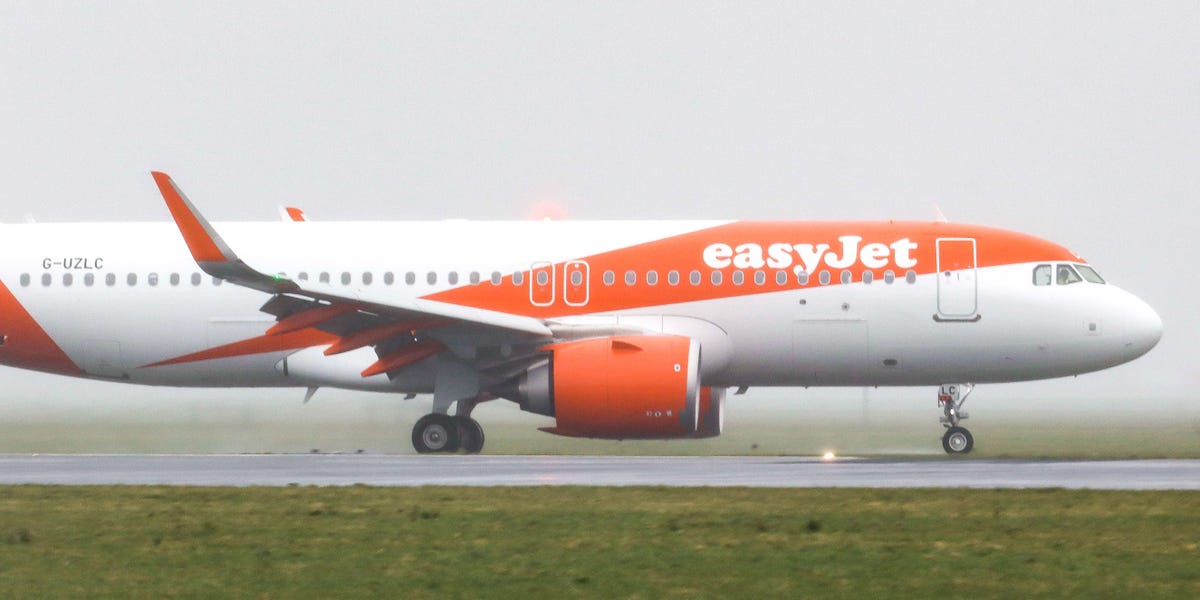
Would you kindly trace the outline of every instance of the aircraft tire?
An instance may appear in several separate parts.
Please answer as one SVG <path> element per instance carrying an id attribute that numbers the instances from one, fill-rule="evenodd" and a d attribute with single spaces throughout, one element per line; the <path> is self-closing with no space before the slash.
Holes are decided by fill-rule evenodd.
<path id="1" fill-rule="evenodd" d="M 461 440 L 459 427 L 454 418 L 448 415 L 432 413 L 420 418 L 412 430 L 412 442 L 415 450 L 420 454 L 435 453 L 450 453 L 455 452 L 459 449 Z"/>
<path id="2" fill-rule="evenodd" d="M 955 426 L 947 429 L 942 439 L 943 447 L 946 453 L 953 455 L 964 454 L 970 453 L 973 448 L 973 436 L 966 428 Z"/>
<path id="3" fill-rule="evenodd" d="M 460 441 L 462 450 L 469 454 L 477 454 L 481 452 L 484 446 L 485 436 L 482 426 L 475 419 L 464 416 L 454 418 L 459 428 Z"/>

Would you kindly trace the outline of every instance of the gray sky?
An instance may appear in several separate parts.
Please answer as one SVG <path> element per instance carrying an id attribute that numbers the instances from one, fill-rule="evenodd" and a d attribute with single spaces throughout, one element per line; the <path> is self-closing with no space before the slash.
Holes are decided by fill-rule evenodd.
<path id="1" fill-rule="evenodd" d="M 147 172 L 166 169 L 213 220 L 274 220 L 278 203 L 302 206 L 313 219 L 521 218 L 535 201 L 557 200 L 576 218 L 928 219 L 936 202 L 951 220 L 1001 226 L 1055 239 L 1084 255 L 1111 280 L 1151 302 L 1165 319 L 1166 334 L 1158 349 L 1133 364 L 1072 380 L 990 387 L 987 396 L 1028 398 L 1020 407 L 1036 407 L 1041 398 L 1102 398 L 1107 408 L 1197 411 L 1191 390 L 1200 383 L 1191 349 L 1199 318 L 1189 266 L 1196 263 L 1196 202 L 1200 197 L 1200 2 L 649 3 L 643 2 L 234 3 L 47 3 L 5 1 L 0 9 L 0 221 L 18 221 L 30 212 L 40 221 L 166 220 L 167 215 Z M 162 390 L 133 390 L 3 369 L 0 375 L 12 403 L 42 398 L 160 398 Z M 260 392 L 187 391 L 175 398 L 248 397 Z M 932 402 L 932 389 L 896 392 Z"/>

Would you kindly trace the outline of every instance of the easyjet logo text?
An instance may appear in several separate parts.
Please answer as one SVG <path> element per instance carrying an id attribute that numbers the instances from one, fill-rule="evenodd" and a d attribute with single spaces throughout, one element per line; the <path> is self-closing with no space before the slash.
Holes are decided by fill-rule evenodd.
<path id="1" fill-rule="evenodd" d="M 703 252 L 703 261 L 712 269 L 722 269 L 731 266 L 738 269 L 759 269 L 765 267 L 776 269 L 787 269 L 795 264 L 803 267 L 804 271 L 811 273 L 821 268 L 822 263 L 833 269 L 846 269 L 858 263 L 869 269 L 880 269 L 890 265 L 900 269 L 907 269 L 915 266 L 917 261 L 912 255 L 919 245 L 905 237 L 888 244 L 874 242 L 863 244 L 862 236 L 846 235 L 838 238 L 839 247 L 835 248 L 826 243 L 812 244 L 773 243 L 765 246 L 753 243 L 737 244 L 715 243 L 706 247 Z"/>

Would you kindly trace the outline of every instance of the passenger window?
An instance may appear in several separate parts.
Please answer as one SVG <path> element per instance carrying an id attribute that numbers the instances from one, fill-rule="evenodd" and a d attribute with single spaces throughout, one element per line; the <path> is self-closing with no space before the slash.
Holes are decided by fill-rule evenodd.
<path id="1" fill-rule="evenodd" d="M 637 280 L 637 273 L 632 270 L 627 270 L 624 276 L 624 281 L 627 286 L 632 286 L 636 284 Z"/>
<path id="2" fill-rule="evenodd" d="M 763 271 L 756 271 L 754 275 L 754 283 L 760 286 L 766 284 L 766 273 Z"/>
<path id="3" fill-rule="evenodd" d="M 1069 285 L 1083 281 L 1078 274 L 1070 265 L 1060 264 L 1057 268 L 1057 272 L 1056 281 L 1058 285 Z"/>
<path id="4" fill-rule="evenodd" d="M 177 286 L 180 282 L 180 275 L 177 273 L 171 273 L 170 276 L 170 284 L 173 286 Z M 87 284 L 90 285 L 90 283 Z"/>
<path id="5" fill-rule="evenodd" d="M 52 276 L 48 273 L 42 275 L 41 281 L 43 286 L 49 286 L 52 281 Z"/>
<path id="6" fill-rule="evenodd" d="M 723 280 L 723 276 L 721 271 L 712 271 L 710 278 L 712 285 L 721 285 Z"/>
<path id="7" fill-rule="evenodd" d="M 73 282 L 73 275 L 69 273 L 63 274 L 63 283 L 64 287 L 70 287 Z"/>
<path id="8" fill-rule="evenodd" d="M 303 271 L 298 274 L 298 280 L 301 281 L 308 281 L 308 273 Z"/>
<path id="9" fill-rule="evenodd" d="M 609 286 L 613 285 L 615 282 L 615 273 L 610 270 L 604 272 L 602 278 L 604 285 Z"/>
<path id="10" fill-rule="evenodd" d="M 490 280 L 493 285 L 500 285 L 502 281 L 502 274 L 498 271 L 493 271 L 491 274 Z"/>
<path id="11" fill-rule="evenodd" d="M 536 277 L 537 285 L 542 286 L 546 286 L 549 282 L 549 274 L 543 270 L 536 272 Z"/>
<path id="12" fill-rule="evenodd" d="M 147 283 L 151 286 L 156 286 L 158 282 L 158 277 L 157 273 L 150 273 L 147 277 Z"/>
<path id="13" fill-rule="evenodd" d="M 891 270 L 886 270 L 884 274 L 884 280 L 886 284 L 890 284 L 894 283 L 895 279 L 895 273 Z"/>
<path id="14" fill-rule="evenodd" d="M 437 276 L 436 272 L 429 271 L 426 278 L 427 284 L 432 285 L 436 284 L 437 280 Z"/>
<path id="15" fill-rule="evenodd" d="M 1105 280 L 1101 277 L 1097 271 L 1089 266 L 1083 265 L 1076 265 L 1075 267 L 1085 280 L 1091 283 L 1101 284 L 1105 284 Z"/>
<path id="16" fill-rule="evenodd" d="M 744 272 L 740 270 L 735 270 L 733 273 L 731 278 L 734 285 L 742 285 L 744 282 Z"/>
<path id="17" fill-rule="evenodd" d="M 824 286 L 829 284 L 831 280 L 831 276 L 829 271 L 821 271 L 818 276 L 818 280 L 820 285 Z"/>
<path id="18" fill-rule="evenodd" d="M 202 283 L 202 278 L 201 274 L 197 273 L 193 273 L 190 278 L 192 286 L 198 286 Z M 111 285 L 113 284 L 107 279 L 114 277 L 110 274 L 106 279 L 106 284 Z"/>
<path id="19" fill-rule="evenodd" d="M 863 283 L 868 285 L 872 283 L 874 279 L 873 271 L 864 271 L 863 276 Z"/>
<path id="20" fill-rule="evenodd" d="M 395 278 L 394 273 L 390 271 L 386 271 L 383 276 L 384 284 L 389 286 L 394 284 Z"/>
<path id="21" fill-rule="evenodd" d="M 410 271 L 405 273 L 405 281 L 406 285 L 414 285 L 416 280 L 416 276 L 414 272 Z"/>
<path id="22" fill-rule="evenodd" d="M 137 282 L 137 275 L 134 273 L 129 273 L 127 276 L 127 285 L 132 286 L 136 286 Z"/>
<path id="23" fill-rule="evenodd" d="M 373 274 L 369 272 L 362 272 L 362 282 L 364 285 L 368 285 L 372 284 L 373 280 Z"/>
<path id="24" fill-rule="evenodd" d="M 848 270 L 842 270 L 840 276 L 840 282 L 843 284 L 847 284 L 851 283 L 853 278 L 852 273 Z"/>
<path id="25" fill-rule="evenodd" d="M 1042 264 L 1036 266 L 1033 271 L 1033 284 L 1036 286 L 1049 286 L 1052 282 L 1052 266 L 1048 264 Z"/>
<path id="26" fill-rule="evenodd" d="M 25 273 L 20 276 L 20 283 L 23 288 L 29 286 L 31 279 L 30 275 L 27 273 Z"/>
<path id="27" fill-rule="evenodd" d="M 223 281 L 222 279 L 216 277 L 212 277 L 212 282 L 214 286 L 218 286 L 222 285 Z"/>
<path id="28" fill-rule="evenodd" d="M 915 284 L 917 280 L 917 273 L 913 270 L 907 270 L 905 277 L 906 282 L 910 284 Z"/>
<path id="29" fill-rule="evenodd" d="M 572 286 L 578 286 L 582 285 L 583 281 L 583 273 L 579 271 L 573 271 L 570 276 L 570 281 Z"/>
<path id="30" fill-rule="evenodd" d="M 524 273 L 521 271 L 517 271 L 513 273 L 512 279 L 514 286 L 522 286 L 524 279 Z"/>
<path id="31" fill-rule="evenodd" d="M 689 275 L 689 283 L 694 286 L 700 285 L 702 281 L 702 276 L 701 272 L 697 270 L 692 270 Z"/>
<path id="32" fill-rule="evenodd" d="M 349 285 L 351 282 L 351 274 L 348 272 L 343 272 L 340 277 L 340 280 L 343 285 Z"/>
<path id="33" fill-rule="evenodd" d="M 805 270 L 801 270 L 796 273 L 798 285 L 804 286 L 809 284 L 810 276 Z"/>
<path id="34" fill-rule="evenodd" d="M 321 272 L 319 276 L 319 283 L 326 284 L 330 283 L 330 276 L 328 272 Z"/>
<path id="35" fill-rule="evenodd" d="M 115 285 L 116 281 L 116 276 L 112 273 L 108 273 L 105 277 L 105 285 L 110 287 Z M 194 274 L 194 281 L 198 282 L 199 276 Z"/>
<path id="36" fill-rule="evenodd" d="M 94 285 L 95 279 L 95 275 L 91 273 L 87 273 L 84 277 L 84 282 L 85 286 L 90 287 Z"/>
<path id="37" fill-rule="evenodd" d="M 776 284 L 780 286 L 786 285 L 788 277 L 788 275 L 786 271 L 781 270 L 776 272 Z"/>
<path id="38" fill-rule="evenodd" d="M 448 283 L 451 285 L 458 285 L 459 277 L 457 271 L 451 271 L 448 275 Z"/>
<path id="39" fill-rule="evenodd" d="M 469 275 L 469 283 L 472 285 L 479 285 L 481 278 L 479 271 L 472 271 Z"/>
<path id="40" fill-rule="evenodd" d="M 658 280 L 658 275 L 656 271 L 652 270 L 646 273 L 646 281 L 647 285 L 653 286 L 657 284 Z"/>
<path id="41" fill-rule="evenodd" d="M 680 281 L 680 275 L 678 271 L 673 270 L 668 272 L 667 277 L 667 281 L 669 285 L 674 286 L 678 285 Z"/>

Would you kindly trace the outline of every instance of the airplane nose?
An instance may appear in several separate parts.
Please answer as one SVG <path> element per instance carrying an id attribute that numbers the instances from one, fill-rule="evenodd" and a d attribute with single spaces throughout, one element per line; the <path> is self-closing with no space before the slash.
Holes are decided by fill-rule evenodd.
<path id="1" fill-rule="evenodd" d="M 1162 319 L 1150 305 L 1139 299 L 1127 315 L 1127 325 L 1126 334 L 1128 338 L 1126 346 L 1134 358 L 1143 355 L 1155 347 L 1162 337 L 1163 327 Z"/>

